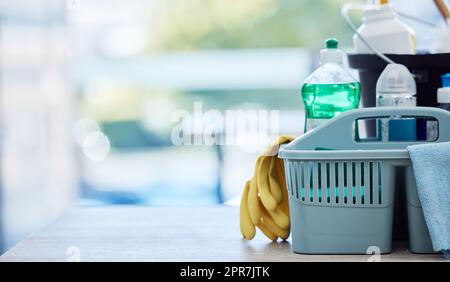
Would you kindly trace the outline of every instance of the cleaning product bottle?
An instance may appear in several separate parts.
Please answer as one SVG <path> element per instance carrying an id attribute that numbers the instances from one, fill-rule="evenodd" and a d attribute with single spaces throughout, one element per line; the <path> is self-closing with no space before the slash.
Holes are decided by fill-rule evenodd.
<path id="1" fill-rule="evenodd" d="M 444 88 L 440 88 L 438 91 L 438 107 L 447 111 L 450 111 L 450 87 L 446 87 Z"/>
<path id="2" fill-rule="evenodd" d="M 320 67 L 307 78 L 304 83 L 301 91 L 306 110 L 306 115 L 305 132 L 315 128 L 325 121 L 332 118 L 341 113 L 353 109 L 358 108 L 360 100 L 360 83 L 352 77 L 348 71 L 343 67 L 344 56 L 344 52 L 338 48 L 338 41 L 335 39 L 328 39 L 326 42 L 326 49 L 323 49 L 320 54 Z"/>
<path id="3" fill-rule="evenodd" d="M 417 105 L 416 98 L 416 84 L 413 76 L 405 66 L 400 64 L 389 64 L 382 73 L 377 82 L 376 91 L 377 107 L 414 107 Z M 389 119 L 381 119 L 381 137 L 383 141 L 415 141 L 417 138 L 416 120 L 412 118 L 395 118 Z"/>
<path id="4" fill-rule="evenodd" d="M 439 88 L 437 94 L 438 108 L 440 108 L 447 111 L 450 111 L 450 87 L 442 87 L 444 88 Z M 435 121 L 428 121 L 427 124 L 427 141 L 431 141 L 432 142 L 437 140 L 438 138 L 438 122 L 434 120 Z"/>
<path id="5" fill-rule="evenodd" d="M 416 54 L 416 36 L 414 31 L 404 23 L 399 20 L 397 13 L 393 5 L 387 0 L 381 0 L 376 4 L 369 4 L 365 7 L 362 21 L 363 23 L 358 30 L 358 32 L 373 48 L 382 53 L 389 54 Z M 366 54 L 373 53 L 366 45 L 356 33 L 353 38 L 354 47 L 357 53 Z"/>

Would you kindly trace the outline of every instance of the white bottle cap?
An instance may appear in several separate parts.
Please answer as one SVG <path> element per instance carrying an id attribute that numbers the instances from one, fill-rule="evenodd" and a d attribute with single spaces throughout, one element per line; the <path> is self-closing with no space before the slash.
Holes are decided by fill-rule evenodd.
<path id="1" fill-rule="evenodd" d="M 331 38 L 326 41 L 326 49 L 322 49 L 320 53 L 320 64 L 331 63 L 339 64 L 343 64 L 344 54 L 343 50 L 338 49 L 338 44 L 339 44 L 338 40 Z"/>
<path id="2" fill-rule="evenodd" d="M 437 99 L 439 104 L 450 104 L 450 87 L 445 87 L 443 88 L 439 88 L 438 91 Z"/>
<path id="3" fill-rule="evenodd" d="M 376 93 L 409 93 L 413 95 L 417 94 L 416 88 L 416 84 L 413 76 L 405 66 L 400 64 L 388 64 L 384 71 L 382 73 L 377 82 L 376 89 Z"/>

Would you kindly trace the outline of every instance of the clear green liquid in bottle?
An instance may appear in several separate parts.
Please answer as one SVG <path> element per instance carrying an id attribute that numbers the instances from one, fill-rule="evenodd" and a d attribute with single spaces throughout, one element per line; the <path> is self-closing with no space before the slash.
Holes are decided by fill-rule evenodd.
<path id="1" fill-rule="evenodd" d="M 333 84 L 313 84 L 305 83 L 301 90 L 303 99 L 305 104 L 306 115 L 305 132 L 317 127 L 322 123 L 346 111 L 358 108 L 360 101 L 360 89 L 361 87 L 359 82 L 349 82 L 351 83 Z"/>

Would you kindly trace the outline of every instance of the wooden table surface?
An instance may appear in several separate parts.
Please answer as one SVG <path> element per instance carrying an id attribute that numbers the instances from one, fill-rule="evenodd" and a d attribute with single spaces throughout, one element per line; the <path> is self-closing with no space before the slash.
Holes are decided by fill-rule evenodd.
<path id="1" fill-rule="evenodd" d="M 209 261 L 368 261 L 369 255 L 332 255 L 322 256 L 293 254 L 289 243 L 272 243 L 260 234 L 252 241 L 242 240 L 239 230 L 239 210 L 233 207 L 165 208 L 130 206 L 98 206 L 96 207 L 75 207 L 46 227 L 32 235 L 0 257 L 0 261 Z M 397 246 L 395 252 L 381 257 L 381 261 L 441 261 L 441 255 L 415 255 L 408 253 L 405 247 Z"/>

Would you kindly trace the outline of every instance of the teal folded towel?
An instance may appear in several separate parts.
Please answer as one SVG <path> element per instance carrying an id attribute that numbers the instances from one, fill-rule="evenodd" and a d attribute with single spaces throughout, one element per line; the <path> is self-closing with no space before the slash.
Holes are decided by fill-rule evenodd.
<path id="1" fill-rule="evenodd" d="M 442 252 L 446 258 L 450 258 L 450 143 L 436 143 L 432 144 L 428 144 L 409 146 L 408 149 L 413 165 L 419 197 L 423 209 L 425 220 L 427 224 L 435 251 Z"/>

